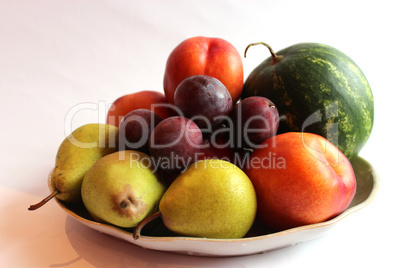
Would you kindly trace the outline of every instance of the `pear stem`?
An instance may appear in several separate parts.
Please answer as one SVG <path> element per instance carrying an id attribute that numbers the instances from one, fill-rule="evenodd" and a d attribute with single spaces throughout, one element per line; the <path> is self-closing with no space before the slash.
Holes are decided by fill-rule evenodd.
<path id="1" fill-rule="evenodd" d="M 37 209 L 41 207 L 54 197 L 60 192 L 57 190 L 54 191 L 48 196 L 38 203 L 30 206 L 28 209 L 30 211 L 36 210 Z"/>
<path id="2" fill-rule="evenodd" d="M 134 230 L 133 235 L 134 240 L 138 240 L 140 238 L 140 234 L 143 227 L 150 222 L 155 219 L 161 216 L 161 212 L 159 211 L 149 216 L 144 219 L 136 226 Z"/>

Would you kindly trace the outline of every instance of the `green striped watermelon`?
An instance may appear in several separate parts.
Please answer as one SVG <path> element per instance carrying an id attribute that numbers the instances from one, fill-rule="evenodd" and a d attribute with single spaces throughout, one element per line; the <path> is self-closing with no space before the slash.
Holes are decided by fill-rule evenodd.
<path id="1" fill-rule="evenodd" d="M 252 71 L 246 80 L 241 98 L 253 96 L 263 96 L 273 101 L 276 105 L 281 116 L 278 134 L 291 131 L 316 133 L 324 137 L 334 144 L 350 159 L 354 158 L 366 143 L 372 131 L 374 116 L 374 105 L 372 92 L 369 84 L 364 74 L 352 59 L 337 49 L 326 45 L 314 43 L 302 43 L 291 46 L 276 53 L 265 43 L 255 43 L 248 45 L 264 44 L 270 49 L 271 55 Z"/>

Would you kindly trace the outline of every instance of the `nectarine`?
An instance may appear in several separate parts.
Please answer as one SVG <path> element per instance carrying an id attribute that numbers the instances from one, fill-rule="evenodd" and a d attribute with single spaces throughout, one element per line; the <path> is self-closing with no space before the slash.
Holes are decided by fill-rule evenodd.
<path id="1" fill-rule="evenodd" d="M 118 127 L 121 121 L 125 115 L 134 110 L 139 109 L 147 109 L 152 111 L 159 115 L 163 119 L 167 118 L 171 116 L 175 115 L 175 111 L 167 101 L 164 94 L 160 92 L 156 91 L 145 90 L 125 95 L 120 97 L 114 101 L 109 110 L 106 119 L 106 123 Z"/>
<path id="2" fill-rule="evenodd" d="M 240 98 L 243 88 L 243 65 L 241 56 L 233 45 L 227 41 L 219 38 L 212 38 L 197 36 L 185 40 L 174 49 L 169 56 L 166 64 L 164 78 L 164 91 L 168 102 L 174 104 L 174 93 L 178 85 L 187 77 L 195 75 L 205 75 L 213 77 L 219 80 L 223 83 L 230 93 L 234 104 Z"/>
<path id="3" fill-rule="evenodd" d="M 258 202 L 258 219 L 272 230 L 278 231 L 304 225 L 318 223 L 331 219 L 344 211 L 350 204 L 355 194 L 356 188 L 356 179 L 350 162 L 340 150 L 323 137 L 316 134 L 289 132 L 272 137 L 265 141 L 253 152 L 247 165 L 244 170 L 253 183 L 257 194 Z"/>

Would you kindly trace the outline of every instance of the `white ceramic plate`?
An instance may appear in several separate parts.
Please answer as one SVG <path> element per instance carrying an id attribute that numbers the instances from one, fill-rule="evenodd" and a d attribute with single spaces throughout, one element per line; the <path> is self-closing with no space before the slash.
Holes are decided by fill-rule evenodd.
<path id="1" fill-rule="evenodd" d="M 214 256 L 230 256 L 249 255 L 264 252 L 297 244 L 301 242 L 316 238 L 324 234 L 337 223 L 344 218 L 368 205 L 374 198 L 379 186 L 379 180 L 378 175 L 372 165 L 362 158 L 358 157 L 352 163 L 355 173 L 357 181 L 357 189 L 356 194 L 349 208 L 341 214 L 331 220 L 320 223 L 298 227 L 275 233 L 269 233 L 262 227 L 257 225 L 253 226 L 250 232 L 245 238 L 237 239 L 211 239 L 175 236 L 169 232 L 160 220 L 155 220 L 149 224 L 143 229 L 139 240 L 134 240 L 132 230 L 124 230 L 117 227 L 106 224 L 98 223 L 92 220 L 83 205 L 74 206 L 66 205 L 56 199 L 61 208 L 70 216 L 81 223 L 89 227 L 98 231 L 126 241 L 141 247 L 155 250 L 172 252 L 191 255 Z"/>

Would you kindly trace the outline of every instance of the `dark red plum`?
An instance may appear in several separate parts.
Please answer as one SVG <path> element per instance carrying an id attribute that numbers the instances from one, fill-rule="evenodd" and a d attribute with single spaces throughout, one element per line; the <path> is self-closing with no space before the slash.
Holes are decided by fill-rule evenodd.
<path id="1" fill-rule="evenodd" d="M 162 119 L 159 115 L 152 111 L 147 109 L 137 109 L 130 112 L 126 115 L 124 117 L 120 123 L 118 131 L 119 135 L 119 145 L 121 149 L 126 149 L 137 150 L 142 152 L 149 153 L 148 148 L 149 138 L 152 132 L 156 125 L 160 123 Z"/>
<path id="2" fill-rule="evenodd" d="M 220 124 L 225 116 L 226 116 L 231 112 L 233 105 L 231 95 L 225 86 L 216 78 L 204 75 L 197 75 L 188 77 L 181 82 L 177 88 L 174 95 L 174 104 L 180 109 L 184 116 L 191 119 L 202 129 L 212 130 L 216 126 Z"/>
<path id="3" fill-rule="evenodd" d="M 195 161 L 196 155 L 202 146 L 203 138 L 200 128 L 191 120 L 187 118 L 178 116 L 176 116 L 165 119 L 157 125 L 151 134 L 150 138 L 149 147 L 150 153 L 154 160 L 157 167 L 160 168 L 166 172 L 175 172 L 183 170 Z"/>
<path id="4" fill-rule="evenodd" d="M 279 113 L 274 103 L 270 100 L 266 98 L 258 96 L 254 96 L 242 100 L 235 105 L 230 115 L 233 123 L 235 143 L 237 147 L 250 148 L 255 148 L 265 140 L 275 135 L 278 129 L 279 123 Z"/>
<path id="5" fill-rule="evenodd" d="M 210 135 L 205 138 L 203 143 L 205 146 L 200 152 L 197 157 L 197 161 L 207 159 L 219 159 L 234 163 L 235 155 L 237 151 L 234 147 L 231 146 L 229 138 L 225 135 L 217 135 Z"/>

